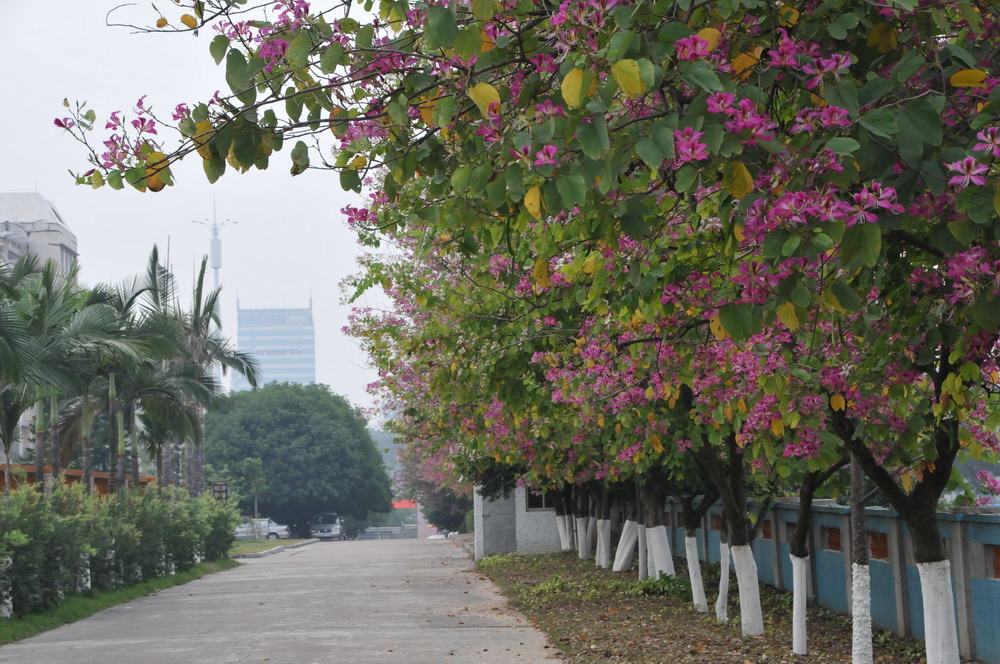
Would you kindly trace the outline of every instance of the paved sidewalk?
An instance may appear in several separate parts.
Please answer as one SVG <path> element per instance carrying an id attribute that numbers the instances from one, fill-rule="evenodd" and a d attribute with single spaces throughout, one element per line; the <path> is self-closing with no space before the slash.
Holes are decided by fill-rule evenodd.
<path id="1" fill-rule="evenodd" d="M 501 663 L 540 664 L 560 661 L 555 648 L 519 614 L 510 610 L 490 582 L 473 571 L 471 561 L 456 543 L 449 540 L 392 540 L 380 541 L 323 542 L 249 561 L 238 567 L 113 608 L 85 620 L 0 648 L 0 662 L 23 664 L 74 664 L 140 661 L 144 664 L 222 664 L 268 662 L 274 664 L 365 664 L 434 662 L 442 664 Z"/>

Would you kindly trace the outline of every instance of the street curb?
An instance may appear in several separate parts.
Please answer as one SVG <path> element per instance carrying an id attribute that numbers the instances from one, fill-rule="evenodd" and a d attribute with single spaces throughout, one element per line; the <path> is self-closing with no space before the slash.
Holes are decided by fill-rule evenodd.
<path id="1" fill-rule="evenodd" d="M 282 545 L 263 551 L 255 553 L 239 554 L 233 554 L 229 556 L 232 559 L 260 558 L 287 550 L 295 549 L 315 543 L 321 540 L 314 538 L 288 546 Z"/>

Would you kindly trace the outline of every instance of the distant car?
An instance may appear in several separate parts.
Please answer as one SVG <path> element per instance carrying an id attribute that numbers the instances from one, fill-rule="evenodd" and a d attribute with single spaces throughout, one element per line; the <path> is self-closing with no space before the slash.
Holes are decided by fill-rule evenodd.
<path id="1" fill-rule="evenodd" d="M 266 539 L 270 540 L 279 539 L 286 539 L 290 538 L 290 531 L 287 525 L 279 524 L 268 518 L 263 518 L 259 519 L 252 519 L 240 524 L 235 530 L 235 537 L 237 540 L 256 539 Z"/>
<path id="2" fill-rule="evenodd" d="M 338 541 L 343 539 L 343 523 L 341 518 L 335 513 L 324 513 L 315 515 L 310 519 L 309 526 L 311 537 Z"/>

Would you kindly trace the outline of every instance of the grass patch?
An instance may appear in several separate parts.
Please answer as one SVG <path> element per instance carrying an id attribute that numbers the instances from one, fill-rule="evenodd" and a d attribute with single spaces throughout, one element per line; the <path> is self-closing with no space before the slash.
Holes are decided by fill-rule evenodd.
<path id="1" fill-rule="evenodd" d="M 700 614 L 693 609 L 686 567 L 682 559 L 675 559 L 678 575 L 638 582 L 636 572 L 618 573 L 597 569 L 592 561 L 580 561 L 573 552 L 534 555 L 512 554 L 488 557 L 478 563 L 478 570 L 493 580 L 513 607 L 525 614 L 533 625 L 546 632 L 570 664 L 661 664 L 668 661 L 672 664 L 816 664 L 849 663 L 851 659 L 851 619 L 821 607 L 809 607 L 809 656 L 791 655 L 791 595 L 762 584 L 761 596 L 765 619 L 765 636 L 745 639 L 741 634 L 736 581 L 731 579 L 728 625 L 717 624 L 714 613 Z M 873 644 L 876 663 L 913 664 L 924 660 L 924 646 L 920 641 L 900 638 L 877 628 Z M 718 564 L 702 566 L 710 606 L 714 605 L 720 572 Z"/>
<path id="2" fill-rule="evenodd" d="M 239 566 L 239 562 L 227 559 L 202 562 L 191 569 L 172 576 L 153 579 L 128 587 L 105 592 L 95 591 L 89 595 L 76 595 L 70 596 L 58 606 L 46 612 L 27 615 L 22 618 L 0 619 L 0 646 L 33 636 L 51 629 L 83 619 L 105 609 L 148 595 L 201 578 L 212 573 Z"/>
<path id="3" fill-rule="evenodd" d="M 301 539 L 266 540 L 244 540 L 236 541 L 229 551 L 229 556 L 259 553 L 280 546 L 288 546 L 298 544 L 307 540 Z"/>

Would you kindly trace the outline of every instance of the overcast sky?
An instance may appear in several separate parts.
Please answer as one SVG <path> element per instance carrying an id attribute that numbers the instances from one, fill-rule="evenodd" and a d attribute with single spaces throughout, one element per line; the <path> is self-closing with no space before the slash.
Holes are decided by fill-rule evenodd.
<path id="1" fill-rule="evenodd" d="M 222 227 L 222 271 L 224 332 L 236 338 L 236 296 L 243 308 L 307 307 L 312 296 L 317 342 L 317 379 L 357 405 L 371 405 L 363 386 L 376 377 L 355 342 L 340 333 L 350 309 L 340 303 L 339 281 L 358 270 L 354 259 L 360 251 L 353 234 L 343 223 L 339 209 L 361 197 L 340 190 L 335 173 L 311 172 L 293 178 L 289 174 L 288 148 L 272 156 L 270 170 L 239 175 L 230 171 L 213 186 L 208 183 L 196 158 L 173 169 L 176 185 L 154 194 L 76 186 L 67 171 L 87 171 L 84 149 L 53 124 L 53 118 L 64 115 L 62 99 L 86 100 L 97 113 L 100 127 L 112 110 L 130 111 L 139 97 L 148 94 L 147 105 L 166 120 L 177 103 L 207 100 L 216 89 L 226 90 L 223 67 L 217 67 L 209 54 L 210 30 L 198 36 L 171 34 L 133 34 L 126 28 L 107 27 L 105 15 L 121 2 L 57 0 L 39 4 L 0 0 L 0 41 L 9 57 L 2 74 L 0 192 L 35 191 L 52 201 L 77 236 L 83 282 L 118 281 L 142 270 L 154 243 L 169 257 L 184 292 L 189 292 L 194 265 L 208 252 L 210 231 L 192 220 L 212 220 L 213 204 Z M 152 24 L 158 16 L 147 1 L 126 7 L 114 16 L 133 23 Z M 157 6 L 165 12 L 180 13 L 170 0 L 162 0 Z"/>

